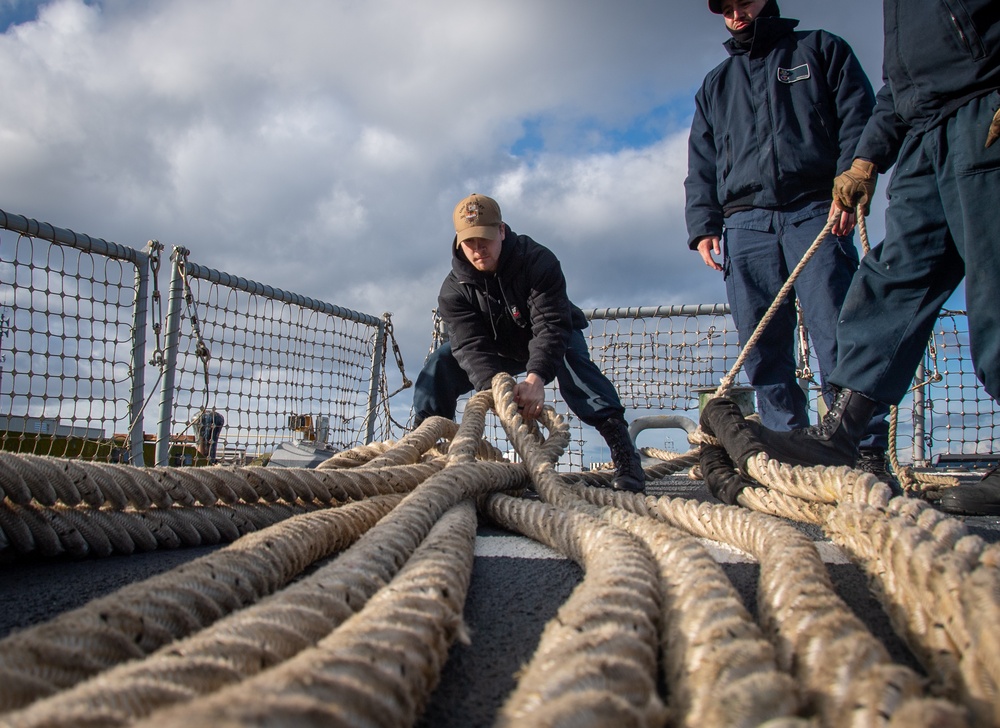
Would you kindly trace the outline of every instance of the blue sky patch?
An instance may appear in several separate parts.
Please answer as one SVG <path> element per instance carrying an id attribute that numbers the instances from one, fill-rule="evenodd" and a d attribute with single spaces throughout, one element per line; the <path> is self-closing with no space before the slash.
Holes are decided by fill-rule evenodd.
<path id="1" fill-rule="evenodd" d="M 50 0 L 0 0 L 0 29 L 5 33 L 13 26 L 37 20 L 40 7 L 49 4 Z M 83 0 L 84 5 L 95 5 L 100 0 Z"/>
<path id="2" fill-rule="evenodd" d="M 46 4 L 37 0 L 3 0 L 0 3 L 0 27 L 5 33 L 12 26 L 31 21 L 37 19 L 39 6 Z"/>
<path id="3" fill-rule="evenodd" d="M 644 148 L 656 143 L 664 137 L 681 129 L 689 129 L 694 102 L 692 94 L 655 107 L 630 119 L 624 125 L 611 125 L 595 118 L 568 120 L 560 115 L 542 115 L 527 119 L 522 123 L 523 135 L 509 147 L 511 154 L 518 157 L 533 156 L 543 152 L 562 153 L 615 153 L 623 150 Z"/>

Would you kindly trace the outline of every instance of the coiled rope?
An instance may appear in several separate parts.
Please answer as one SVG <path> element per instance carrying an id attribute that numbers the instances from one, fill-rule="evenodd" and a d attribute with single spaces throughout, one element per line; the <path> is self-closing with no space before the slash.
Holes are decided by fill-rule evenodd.
<path id="1" fill-rule="evenodd" d="M 930 688 L 909 668 L 892 663 L 884 649 L 835 594 L 814 545 L 795 528 L 755 510 L 610 491 L 608 473 L 558 474 L 554 466 L 570 438 L 564 421 L 549 408 L 543 413 L 544 440 L 516 414 L 510 377 L 499 374 L 492 390 L 471 398 L 460 425 L 432 417 L 399 442 L 349 456 L 342 469 L 212 469 L 196 499 L 187 475 L 170 470 L 146 477 L 172 500 L 140 509 L 138 493 L 103 505 L 2 501 L 5 509 L 65 510 L 86 515 L 168 510 L 180 521 L 188 511 L 245 507 L 252 491 L 257 508 L 281 510 L 283 519 L 207 556 L 0 641 L 0 725 L 250 725 L 315 721 L 328 725 L 407 725 L 415 722 L 436 683 L 451 643 L 464 637 L 460 618 L 472 564 L 472 501 L 484 516 L 551 546 L 582 565 L 585 578 L 549 624 L 497 720 L 503 725 L 575 725 L 794 726 L 966 725 L 965 708 L 986 725 L 997 701 L 998 550 L 967 535 L 953 518 L 907 510 L 908 499 L 889 499 L 883 485 L 848 469 L 826 474 L 800 474 L 763 458 L 752 466 L 766 484 L 743 491 L 741 503 L 763 502 L 773 513 L 794 501 L 873 576 L 897 630 L 934 659 Z M 754 556 L 760 563 L 759 625 L 750 618 L 727 578 L 697 538 L 725 542 Z M 131 473 L 31 461 L 13 473 L 0 458 L 0 484 L 33 492 L 36 478 L 53 478 L 53 468 L 96 485 Z M 500 462 L 482 438 L 486 413 L 494 409 L 523 463 Z M 690 453 L 646 471 L 678 472 L 695 464 Z M 924 601 L 918 617 L 909 617 L 911 596 Z M 225 504 L 223 482 L 240 499 Z M 540 500 L 513 497 L 530 487 Z M 932 625 L 948 614 L 943 630 Z"/>
<path id="2" fill-rule="evenodd" d="M 906 508 L 905 498 L 890 499 L 891 491 L 868 474 L 847 468 L 789 466 L 769 459 L 765 453 L 758 453 L 745 464 L 749 475 L 763 487 L 743 489 L 737 499 L 741 505 L 771 514 L 822 525 L 834 542 L 845 547 L 882 587 L 877 592 L 907 643 L 933 678 L 936 693 L 970 706 L 975 720 L 1000 725 L 1000 683 L 995 672 L 983 667 L 997 660 L 969 641 L 968 632 L 958 615 L 968 612 L 970 603 L 982 599 L 982 593 L 967 585 L 991 582 L 996 576 L 989 567 L 973 570 L 969 567 L 968 540 L 959 538 L 953 548 L 928 538 L 925 531 L 913 523 L 884 517 L 891 507 Z M 728 392 L 743 361 L 792 286 L 798 274 L 830 230 L 833 222 L 829 221 L 786 282 L 730 372 L 723 379 L 715 395 L 722 396 Z M 891 573 L 905 572 L 917 562 L 905 558 L 922 554 L 922 566 L 947 573 L 948 587 L 913 575 L 912 582 L 926 587 L 918 592 L 898 587 L 896 579 L 882 580 L 877 575 L 884 573 L 891 558 L 883 552 L 891 548 L 899 561 Z M 901 473 L 896 459 L 891 462 L 912 491 L 918 479 L 911 469 Z M 864 253 L 870 252 L 863 215 L 858 209 Z M 691 441 L 716 444 L 699 430 Z M 939 478 L 924 479 L 925 484 L 954 484 Z M 921 549 L 916 545 L 926 541 L 940 545 Z M 932 609 L 919 602 L 930 597 Z M 892 408 L 892 426 L 896 423 L 897 411 Z M 945 611 L 948 619 L 942 624 L 940 609 Z M 994 592 L 993 600 L 1000 598 L 1000 592 Z M 895 500 L 905 501 L 896 507 Z"/>

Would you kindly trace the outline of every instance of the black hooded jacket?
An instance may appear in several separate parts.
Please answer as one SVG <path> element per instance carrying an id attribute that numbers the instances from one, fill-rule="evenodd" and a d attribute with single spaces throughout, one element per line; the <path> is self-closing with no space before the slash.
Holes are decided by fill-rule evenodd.
<path id="1" fill-rule="evenodd" d="M 781 209 L 800 202 L 830 200 L 833 178 L 850 167 L 857 143 L 874 106 L 874 92 L 862 67 L 847 41 L 823 30 L 797 31 L 798 20 L 760 16 L 755 22 L 754 40 L 749 48 L 731 39 L 724 43 L 730 57 L 707 75 L 695 98 L 696 104 L 689 140 L 688 175 L 685 181 L 688 243 L 693 250 L 703 236 L 722 235 L 725 215 L 743 209 Z"/>
<path id="2" fill-rule="evenodd" d="M 921 134 L 944 122 L 959 108 L 970 101 L 1000 88 L 1000 1 L 990 0 L 883 0 L 884 18 L 883 88 L 879 91 L 873 116 L 865 128 L 855 155 L 874 162 L 883 171 L 894 164 L 906 134 Z"/>
<path id="3" fill-rule="evenodd" d="M 583 312 L 568 299 L 565 280 L 559 261 L 553 253 L 527 236 L 518 235 L 505 225 L 505 235 L 496 272 L 486 273 L 478 271 L 468 262 L 459 246 L 452 240 L 452 270 L 443 282 L 438 299 L 439 313 L 446 324 L 453 353 L 477 390 L 489 389 L 495 373 L 517 369 L 535 373 L 547 383 L 553 380 L 564 355 L 571 331 L 586 328 L 588 324 Z"/>

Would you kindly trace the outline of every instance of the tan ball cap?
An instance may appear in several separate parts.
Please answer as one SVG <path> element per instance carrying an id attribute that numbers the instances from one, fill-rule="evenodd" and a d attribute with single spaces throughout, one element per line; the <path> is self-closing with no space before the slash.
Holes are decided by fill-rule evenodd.
<path id="1" fill-rule="evenodd" d="M 454 225 L 456 232 L 456 245 L 471 238 L 494 238 L 499 230 L 502 223 L 500 207 L 496 201 L 483 195 L 473 194 L 460 201 L 454 211 Z"/>

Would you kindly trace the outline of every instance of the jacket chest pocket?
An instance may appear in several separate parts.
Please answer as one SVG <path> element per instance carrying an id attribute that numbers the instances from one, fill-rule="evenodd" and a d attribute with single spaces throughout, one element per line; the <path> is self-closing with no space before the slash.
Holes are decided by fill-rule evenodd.
<path id="1" fill-rule="evenodd" d="M 944 4 L 947 8 L 954 29 L 964 48 L 968 50 L 973 60 L 981 60 L 986 57 L 986 49 L 982 38 L 976 27 L 970 14 L 961 0 L 944 0 Z"/>

